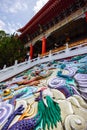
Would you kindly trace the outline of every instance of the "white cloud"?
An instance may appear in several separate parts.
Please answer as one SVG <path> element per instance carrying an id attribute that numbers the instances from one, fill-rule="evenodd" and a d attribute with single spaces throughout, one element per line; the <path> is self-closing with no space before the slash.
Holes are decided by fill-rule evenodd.
<path id="1" fill-rule="evenodd" d="M 19 30 L 17 29 L 21 28 L 21 24 L 19 23 L 7 23 L 6 32 L 12 34 L 15 32 L 17 31 L 15 30 Z"/>
<path id="2" fill-rule="evenodd" d="M 35 15 L 46 3 L 50 0 L 37 0 L 36 5 L 34 7 L 34 11 Z"/>
<path id="3" fill-rule="evenodd" d="M 0 3 L 0 7 L 3 12 L 12 13 L 16 13 L 20 11 L 24 11 L 24 10 L 28 9 L 28 7 L 27 3 L 23 0 L 11 0 L 13 1 L 9 0 L 2 0 L 4 1 Z"/>
<path id="4" fill-rule="evenodd" d="M 1 20 L 0 21 L 0 30 L 3 30 L 4 26 L 5 28 L 5 23 Z"/>
<path id="5" fill-rule="evenodd" d="M 6 23 L 4 21 L 0 20 L 0 30 L 4 30 L 5 32 L 9 34 L 14 34 L 12 33 L 16 32 L 16 29 L 17 31 L 20 27 L 21 29 L 21 24 L 19 23 L 13 23 L 15 22 L 11 23 L 13 22 L 9 23 L 10 22 Z"/>
<path id="6" fill-rule="evenodd" d="M 0 17 L 1 15 L 0 24 L 0 30 L 3 30 L 7 33 L 13 34 L 14 32 L 23 26 L 24 25 L 20 25 L 23 23 L 24 17 L 26 18 L 26 15 L 29 15 L 24 13 L 23 11 L 27 11 L 28 12 L 29 9 L 28 8 L 29 4 L 30 5 L 29 3 L 33 4 L 32 3 L 34 0 L 30 0 L 33 1 L 31 2 L 28 0 L 1 0 L 0 3 L 0 13 L 1 11 Z M 47 0 L 35 0 L 36 4 L 35 5 L 33 10 L 36 14 L 44 5 L 45 4 L 47 4 L 45 3 L 49 1 Z M 22 17 L 19 19 L 20 16 L 18 17 L 19 12 L 22 12 L 23 16 L 23 19 Z M 15 22 L 18 20 L 20 22 Z M 16 16 L 17 14 L 17 18 Z M 32 11 L 31 12 L 32 14 Z"/>
<path id="7" fill-rule="evenodd" d="M 18 12 L 18 11 L 27 9 L 28 8 L 26 4 L 24 3 L 19 2 L 21 1 L 17 1 L 16 3 L 9 8 L 9 12 L 14 13 Z"/>

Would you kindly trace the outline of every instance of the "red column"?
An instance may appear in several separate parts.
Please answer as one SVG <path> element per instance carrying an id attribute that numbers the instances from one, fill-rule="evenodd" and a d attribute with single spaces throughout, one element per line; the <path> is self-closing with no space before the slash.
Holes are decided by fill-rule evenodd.
<path id="1" fill-rule="evenodd" d="M 30 45 L 30 59 L 34 58 L 33 57 L 33 47 L 31 43 Z"/>
<path id="2" fill-rule="evenodd" d="M 43 55 L 46 51 L 46 38 L 44 36 L 42 39 L 42 53 Z"/>
<path id="3" fill-rule="evenodd" d="M 86 21 L 87 23 L 87 12 L 85 12 Z"/>

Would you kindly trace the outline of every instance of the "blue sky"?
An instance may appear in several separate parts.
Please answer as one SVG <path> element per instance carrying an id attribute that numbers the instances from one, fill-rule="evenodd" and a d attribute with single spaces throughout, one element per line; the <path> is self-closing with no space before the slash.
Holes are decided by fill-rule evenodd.
<path id="1" fill-rule="evenodd" d="M 45 3 L 47 3 L 48 0 L 0 0 L 0 30 L 4 30 L 6 33 L 13 34 L 17 30 L 25 25 L 38 11 L 42 8 Z"/>

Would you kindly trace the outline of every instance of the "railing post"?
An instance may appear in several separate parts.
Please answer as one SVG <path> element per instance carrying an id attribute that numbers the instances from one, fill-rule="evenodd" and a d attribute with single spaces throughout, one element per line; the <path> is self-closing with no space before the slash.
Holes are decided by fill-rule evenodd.
<path id="1" fill-rule="evenodd" d="M 6 67 L 6 65 L 4 65 L 3 68 L 4 70 Z"/>
<path id="2" fill-rule="evenodd" d="M 50 49 L 49 54 L 49 60 L 52 60 L 52 54 Z"/>
<path id="3" fill-rule="evenodd" d="M 38 61 L 38 65 L 40 62 L 40 55 L 38 53 L 38 59 L 37 57 Z"/>
<path id="4" fill-rule="evenodd" d="M 16 59 L 15 62 L 15 66 L 17 66 L 18 61 Z"/>
<path id="5" fill-rule="evenodd" d="M 17 65 L 18 61 L 16 60 L 15 59 L 14 69 L 17 69 Z"/>
<path id="6" fill-rule="evenodd" d="M 69 52 L 68 43 L 67 41 L 66 46 L 66 53 L 68 53 Z"/>

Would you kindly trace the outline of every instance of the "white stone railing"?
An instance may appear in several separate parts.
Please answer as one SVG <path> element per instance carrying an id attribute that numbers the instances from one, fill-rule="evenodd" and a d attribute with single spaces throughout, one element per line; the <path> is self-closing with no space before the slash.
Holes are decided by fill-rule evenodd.
<path id="1" fill-rule="evenodd" d="M 6 66 L 2 68 L 4 69 L 0 70 L 0 82 L 1 82 L 8 79 L 9 78 L 13 77 L 13 76 L 18 74 L 38 64 L 39 64 L 53 60 L 56 60 L 69 57 L 76 55 L 84 54 L 87 53 L 87 43 L 83 43 L 83 44 L 70 48 L 67 48 L 64 50 L 53 53 L 51 53 L 51 50 L 49 54 L 42 57 L 38 57 L 34 59 L 27 61 L 17 64 L 17 61 L 15 61 L 15 64 L 13 66 L 9 67 L 6 68 Z"/>

